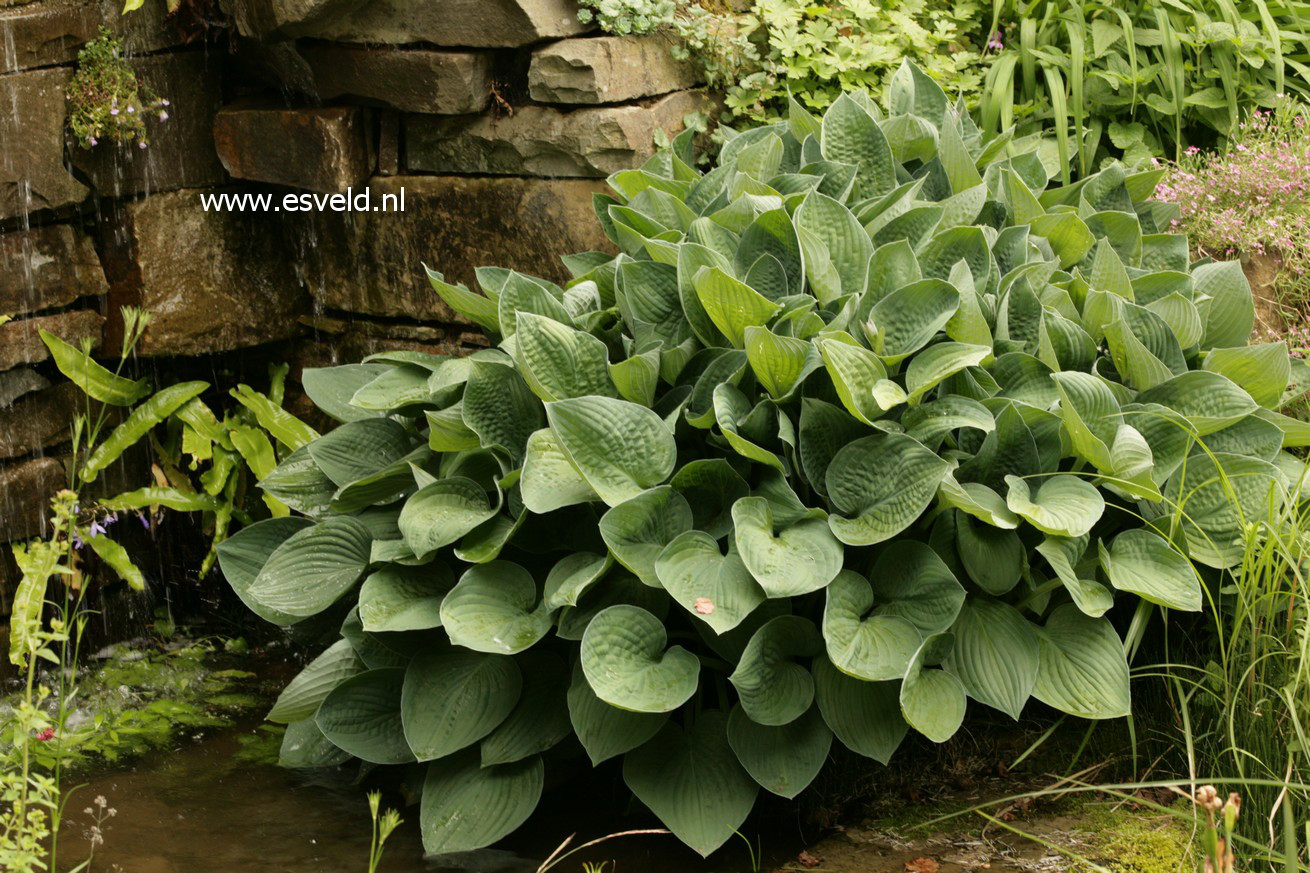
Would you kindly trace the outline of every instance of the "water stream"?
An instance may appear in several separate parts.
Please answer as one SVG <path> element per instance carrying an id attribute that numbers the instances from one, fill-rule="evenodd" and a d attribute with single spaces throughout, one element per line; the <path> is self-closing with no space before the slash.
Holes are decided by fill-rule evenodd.
<path id="1" fill-rule="evenodd" d="M 249 724 L 198 739 L 184 738 L 176 749 L 152 753 L 125 767 L 86 779 L 70 801 L 59 844 L 60 870 L 67 871 L 86 857 L 91 819 L 84 811 L 101 795 L 117 813 L 103 824 L 104 843 L 95 850 L 93 870 L 129 873 L 209 873 L 213 871 L 277 871 L 281 873 L 320 871 L 367 871 L 371 824 L 363 787 L 352 783 L 353 770 L 316 772 L 287 770 L 243 755 L 257 728 Z M 388 842 L 379 873 L 532 873 L 563 839 L 576 831 L 579 843 L 616 830 L 654 825 L 643 816 L 624 816 L 596 789 L 577 794 L 574 785 L 548 791 L 533 819 L 497 849 L 425 860 L 419 833 L 417 804 L 401 809 L 405 821 Z M 725 873 L 751 869 L 743 848 L 732 847 L 708 865 L 670 836 L 638 836 L 617 840 L 573 856 L 555 870 L 578 873 L 584 860 L 615 862 L 606 873 L 687 873 L 715 870 Z"/>

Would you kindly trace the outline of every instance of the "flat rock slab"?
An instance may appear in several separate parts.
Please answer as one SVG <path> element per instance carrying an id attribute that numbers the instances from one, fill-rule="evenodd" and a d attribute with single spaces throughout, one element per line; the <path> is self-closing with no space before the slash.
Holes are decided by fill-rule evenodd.
<path id="1" fill-rule="evenodd" d="M 46 516 L 51 498 L 68 483 L 63 465 L 56 459 L 43 457 L 0 467 L 0 542 L 23 539 L 44 534 Z"/>
<path id="2" fill-rule="evenodd" d="M 592 195 L 606 189 L 600 181 L 416 176 L 394 176 L 369 180 L 372 200 L 404 188 L 406 211 L 385 213 L 320 214 L 313 226 L 298 225 L 316 244 L 306 250 L 307 281 L 319 305 L 330 310 L 454 323 L 459 320 L 434 292 L 425 277 L 424 264 L 444 273 L 449 280 L 474 283 L 474 267 L 497 264 L 562 282 L 568 275 L 558 257 L 562 254 L 595 249 L 613 250 L 593 214 Z M 359 265 L 368 265 L 363 277 Z"/>
<path id="3" fill-rule="evenodd" d="M 168 120 L 147 117 L 148 148 L 142 149 L 135 144 L 119 146 L 104 141 L 90 150 L 68 138 L 68 153 L 74 166 L 85 173 L 100 194 L 117 197 L 221 184 L 229 181 L 214 147 L 213 120 L 222 102 L 218 59 L 197 50 L 131 59 L 130 63 L 145 83 L 161 97 L 170 100 Z"/>
<path id="4" fill-rule="evenodd" d="M 0 372 L 0 411 L 12 405 L 17 399 L 50 386 L 50 381 L 35 370 L 27 367 L 19 367 Z"/>
<path id="5" fill-rule="evenodd" d="M 528 78 L 530 97 L 537 102 L 573 104 L 598 104 L 617 103 L 687 89 L 697 84 L 698 77 L 692 65 L 677 61 L 671 56 L 671 39 L 659 35 L 638 38 L 613 36 L 568 39 L 547 45 L 533 52 Z"/>
<path id="6" fill-rule="evenodd" d="M 243 36 L 260 38 L 278 34 L 291 33 L 310 27 L 325 19 L 350 13 L 368 0 L 221 0 L 221 8 L 233 16 L 237 24 L 238 30 Z"/>
<path id="7" fill-rule="evenodd" d="M 297 317 L 308 307 L 308 298 L 297 277 L 283 241 L 281 217 L 274 213 L 203 210 L 199 191 L 185 190 L 156 195 L 127 205 L 122 230 L 113 236 L 117 247 L 106 262 L 113 267 L 109 280 L 137 305 L 151 311 L 152 319 L 136 350 L 144 356 L 201 355 L 238 349 L 288 338 L 298 333 Z"/>
<path id="8" fill-rule="evenodd" d="M 346 96 L 366 99 L 407 112 L 447 114 L 469 114 L 484 111 L 489 101 L 491 90 L 491 54 L 483 52 L 466 52 L 339 45 L 317 45 L 304 48 L 301 53 L 312 69 L 317 94 L 324 99 Z"/>
<path id="9" fill-rule="evenodd" d="M 359 107 L 339 107 L 288 109 L 261 102 L 243 102 L 223 108 L 214 120 L 214 140 L 224 166 L 233 177 L 326 193 L 342 192 L 364 180 L 372 170 L 371 137 L 366 110 Z"/>
<path id="10" fill-rule="evenodd" d="M 83 201 L 88 192 L 67 170 L 64 163 L 64 143 L 66 87 L 72 75 L 69 69 L 57 68 L 28 71 L 0 77 L 0 145 L 0 219 L 26 216 L 32 212 L 69 206 Z"/>
<path id="11" fill-rule="evenodd" d="M 18 458 L 69 441 L 71 423 L 78 410 L 82 408 L 83 397 L 78 388 L 68 381 L 50 388 L 30 394 L 16 401 L 8 408 L 0 409 L 0 459 Z"/>
<path id="12" fill-rule="evenodd" d="M 96 36 L 101 20 L 99 10 L 93 5 L 44 2 L 0 10 L 0 72 L 7 73 L 29 68 L 55 65 L 74 61 L 81 47 Z"/>
<path id="13" fill-rule="evenodd" d="M 408 170 L 441 173 L 495 174 L 555 177 L 605 177 L 616 171 L 640 165 L 655 152 L 654 137 L 657 129 L 671 136 L 683 128 L 684 115 L 711 110 L 713 101 L 700 92 L 676 92 L 649 104 L 577 109 L 569 112 L 545 106 L 522 106 L 511 116 L 496 118 L 489 116 L 446 117 L 429 115 L 409 115 L 404 122 Z"/>
<path id="14" fill-rule="evenodd" d="M 423 42 L 445 47 L 518 47 L 549 39 L 578 35 L 589 28 L 578 20 L 576 0 L 369 0 L 365 4 L 346 14 L 300 26 L 284 28 L 289 35 L 315 37 L 344 42 L 403 44 Z"/>
<path id="15" fill-rule="evenodd" d="M 11 315 L 25 314 L 67 305 L 81 297 L 103 295 L 109 289 L 91 239 L 78 233 L 70 225 L 52 225 L 34 229 L 0 234 L 0 313 Z"/>
<path id="16" fill-rule="evenodd" d="M 49 353 L 39 334 L 39 329 L 45 329 L 74 345 L 79 345 L 83 338 L 92 338 L 92 349 L 99 349 L 103 336 L 104 318 L 97 312 L 90 310 L 76 310 L 57 314 L 8 322 L 0 326 L 0 372 L 25 364 L 41 363 L 49 358 Z"/>

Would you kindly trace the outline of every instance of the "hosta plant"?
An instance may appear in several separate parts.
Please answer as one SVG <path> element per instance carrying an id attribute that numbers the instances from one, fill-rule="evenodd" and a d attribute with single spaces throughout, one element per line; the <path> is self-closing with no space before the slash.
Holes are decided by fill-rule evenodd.
<path id="1" fill-rule="evenodd" d="M 1292 377 L 1284 345 L 1250 346 L 1251 294 L 1237 264 L 1189 264 L 1185 238 L 1163 232 L 1172 212 L 1146 200 L 1160 176 L 1111 166 L 1071 187 L 1047 187 L 1052 170 L 1006 135 L 987 142 L 921 71 L 906 65 L 892 84 L 888 111 L 844 95 L 819 119 L 794 105 L 789 121 L 730 139 L 713 170 L 697 172 L 684 136 L 641 168 L 615 174 L 595 207 L 619 254 L 571 254 L 567 287 L 497 267 L 478 270 L 479 292 L 429 276 L 444 302 L 485 329 L 495 346 L 462 359 L 398 352 L 304 374 L 305 390 L 341 426 L 296 448 L 261 484 L 300 515 L 253 524 L 220 546 L 222 568 L 235 590 L 259 616 L 306 634 L 341 632 L 278 699 L 270 718 L 287 723 L 283 762 L 294 767 L 361 761 L 422 774 L 422 837 L 433 854 L 484 847 L 518 827 L 540 801 L 547 767 L 621 758 L 626 784 L 683 842 L 708 855 L 741 826 L 761 789 L 793 798 L 816 776 L 834 743 L 886 763 L 911 729 L 942 743 L 959 729 L 970 700 L 1019 719 L 1030 699 L 1074 716 L 1105 720 L 1130 711 L 1126 654 L 1154 609 L 1199 610 L 1203 569 L 1240 560 L 1243 523 L 1290 494 L 1303 466 L 1284 447 L 1307 444 L 1307 427 L 1275 412 Z"/>

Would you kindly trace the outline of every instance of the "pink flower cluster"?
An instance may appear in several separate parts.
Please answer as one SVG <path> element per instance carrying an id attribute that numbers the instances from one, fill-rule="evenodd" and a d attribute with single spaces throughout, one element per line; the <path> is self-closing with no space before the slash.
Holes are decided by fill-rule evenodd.
<path id="1" fill-rule="evenodd" d="M 1226 152 L 1206 154 L 1191 146 L 1159 185 L 1155 194 L 1161 200 L 1177 203 L 1181 212 L 1172 229 L 1187 233 L 1192 245 L 1201 254 L 1224 258 L 1250 254 L 1275 254 L 1283 260 L 1283 274 L 1279 283 L 1293 287 L 1306 286 L 1298 296 L 1306 296 L 1310 289 L 1310 170 L 1310 136 L 1304 108 L 1293 104 L 1274 112 L 1254 111 L 1249 120 L 1240 125 Z"/>

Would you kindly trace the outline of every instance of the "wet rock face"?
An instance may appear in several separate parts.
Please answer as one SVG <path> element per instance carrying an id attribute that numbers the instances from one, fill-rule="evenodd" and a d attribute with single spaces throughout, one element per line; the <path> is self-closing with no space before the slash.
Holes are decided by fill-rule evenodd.
<path id="1" fill-rule="evenodd" d="M 577 35 L 588 28 L 578 20 L 576 0 L 371 0 L 348 9 L 349 0 L 338 3 L 342 8 L 335 14 L 318 15 L 298 21 L 289 21 L 297 6 L 317 6 L 312 0 L 228 0 L 235 9 L 258 4 L 268 4 L 280 8 L 280 32 L 290 36 L 313 37 L 343 42 L 394 44 L 425 43 L 441 46 L 472 47 L 518 47 L 546 39 Z M 237 13 L 237 19 L 244 35 L 267 35 L 268 31 L 253 30 L 251 17 Z"/>
<path id="2" fill-rule="evenodd" d="M 448 114 L 479 113 L 487 107 L 491 92 L 491 54 L 484 52 L 440 51 L 421 49 L 382 49 L 342 45 L 315 45 L 300 52 L 312 70 L 315 88 L 321 99 L 353 96 L 409 112 Z"/>
<path id="3" fill-rule="evenodd" d="M 581 39 L 566 39 L 534 50 L 528 75 L 529 92 L 533 100 L 546 103 L 591 104 L 617 103 L 689 88 L 697 83 L 697 74 L 690 65 L 675 61 L 670 53 L 671 41 L 663 36 L 632 38 L 609 36 Z"/>
<path id="4" fill-rule="evenodd" d="M 36 229 L 0 234 L 0 314 L 19 315 L 67 305 L 81 297 L 104 295 L 108 287 L 97 255 L 89 237 L 79 234 L 70 225 L 53 225 Z"/>
<path id="5" fill-rule="evenodd" d="M 650 104 L 576 109 L 567 112 L 545 106 L 524 106 L 508 117 L 411 115 L 405 120 L 408 169 L 441 173 L 471 173 L 563 177 L 604 177 L 616 171 L 639 165 L 655 151 L 654 136 L 657 129 L 671 135 L 682 129 L 685 114 L 708 111 L 713 104 L 706 96 L 692 92 L 679 92 L 659 99 Z"/>
<path id="6" fill-rule="evenodd" d="M 298 332 L 297 319 L 309 302 L 296 276 L 294 264 L 283 246 L 280 215 L 273 213 L 203 210 L 198 191 L 184 190 L 150 197 L 126 206 L 123 226 L 110 257 L 116 271 L 110 277 L 121 294 L 152 313 L 152 320 L 137 349 L 141 355 L 201 355 L 238 349 L 286 338 Z"/>
<path id="7" fill-rule="evenodd" d="M 80 47 L 96 36 L 101 20 L 99 12 L 94 6 L 45 3 L 35 3 L 0 12 L 0 74 L 29 68 L 55 65 L 75 60 Z"/>
<path id="8" fill-rule="evenodd" d="M 55 458 L 42 457 L 0 467 L 0 541 L 25 539 L 44 533 L 46 513 L 51 497 L 67 484 L 63 465 Z"/>
<path id="9" fill-rule="evenodd" d="M 0 325 L 0 372 L 22 365 L 40 363 L 49 359 L 49 353 L 39 334 L 39 329 L 44 329 L 77 346 L 85 339 L 91 340 L 93 350 L 99 349 L 103 337 L 104 317 L 98 312 L 90 310 L 76 310 L 57 314 L 13 321 Z"/>
<path id="10" fill-rule="evenodd" d="M 83 202 L 89 190 L 71 176 L 64 166 L 65 90 L 72 73 L 66 67 L 23 72 L 0 77 L 0 124 L 0 220 L 23 217 L 40 210 L 66 207 Z"/>
<path id="11" fill-rule="evenodd" d="M 289 109 L 261 101 L 232 104 L 219 112 L 214 123 L 214 140 L 221 160 L 232 177 L 327 193 L 342 192 L 368 178 L 373 161 L 367 111 L 358 107 Z"/>
<path id="12" fill-rule="evenodd" d="M 65 382 L 50 388 L 29 394 L 17 400 L 7 408 L 0 408 L 0 459 L 11 459 L 37 452 L 68 441 L 72 419 L 82 407 L 85 398 L 73 384 Z"/>
<path id="13" fill-rule="evenodd" d="M 449 323 L 458 319 L 431 289 L 422 267 L 425 263 L 444 273 L 449 280 L 473 283 L 475 266 L 500 265 L 557 280 L 568 278 L 558 255 L 594 249 L 613 250 L 593 214 L 592 195 L 605 189 L 602 182 L 589 180 L 397 176 L 370 180 L 371 199 L 405 190 L 404 213 L 323 214 L 314 227 L 301 230 L 313 235 L 316 244 L 305 252 L 309 283 L 318 303 L 329 309 L 385 316 L 398 316 Z M 351 268 L 360 264 L 370 265 L 363 281 Z"/>
<path id="14" fill-rule="evenodd" d="M 132 66 L 144 82 L 160 96 L 170 100 L 169 119 L 146 118 L 150 145 L 143 150 L 134 144 L 120 147 L 105 142 L 89 150 L 68 138 L 67 151 L 73 166 L 87 177 L 101 196 L 118 197 L 154 193 L 182 188 L 224 184 L 229 180 L 214 147 L 213 121 L 222 101 L 218 58 L 199 50 L 132 59 Z"/>

